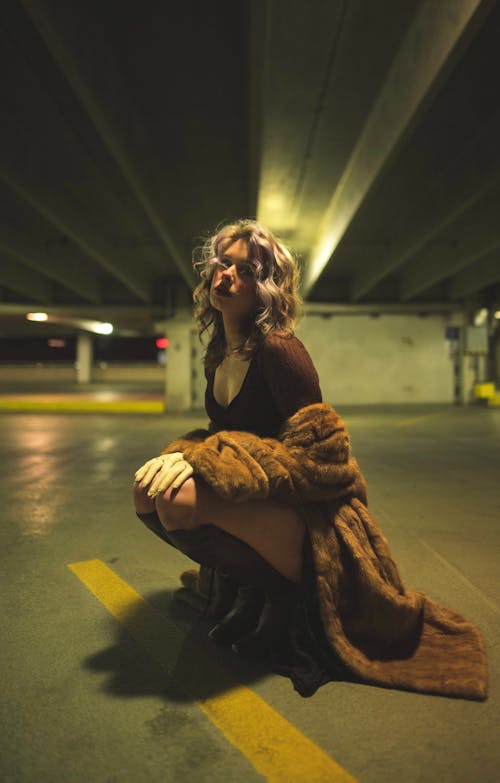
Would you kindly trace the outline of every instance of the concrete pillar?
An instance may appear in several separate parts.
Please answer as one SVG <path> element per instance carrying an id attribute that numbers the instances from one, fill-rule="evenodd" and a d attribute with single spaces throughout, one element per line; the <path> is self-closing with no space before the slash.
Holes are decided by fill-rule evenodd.
<path id="1" fill-rule="evenodd" d="M 463 310 L 458 310 L 449 314 L 446 321 L 447 327 L 454 333 L 449 342 L 449 348 L 453 371 L 453 396 L 454 404 L 459 405 L 463 405 L 467 402 L 465 392 L 465 376 L 467 372 L 465 352 L 465 339 L 464 332 L 467 321 L 467 316 Z"/>
<path id="2" fill-rule="evenodd" d="M 77 383 L 81 384 L 90 383 L 92 379 L 93 351 L 93 339 L 91 334 L 87 332 L 80 332 L 77 337 L 76 365 Z"/>
<path id="3" fill-rule="evenodd" d="M 194 321 L 192 315 L 180 314 L 166 321 L 165 332 L 169 342 L 166 354 L 166 377 L 165 394 L 166 404 L 165 408 L 167 412 L 186 412 L 192 409 L 192 339 L 191 335 Z"/>
<path id="4" fill-rule="evenodd" d="M 473 399 L 472 396 L 472 391 L 476 376 L 476 356 L 466 353 L 462 353 L 462 361 L 461 374 L 462 378 L 461 391 L 461 400 L 464 405 L 471 403 Z"/>

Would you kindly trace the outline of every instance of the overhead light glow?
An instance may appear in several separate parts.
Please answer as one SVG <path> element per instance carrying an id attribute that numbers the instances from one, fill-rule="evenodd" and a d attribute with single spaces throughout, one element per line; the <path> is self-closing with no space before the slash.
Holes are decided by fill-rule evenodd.
<path id="1" fill-rule="evenodd" d="M 32 321 L 36 321 L 40 322 L 47 321 L 48 319 L 48 314 L 46 313 L 39 312 L 36 312 L 32 313 L 27 313 L 26 315 L 26 319 Z"/>
<path id="2" fill-rule="evenodd" d="M 474 319 L 474 325 L 477 326 L 483 326 L 486 321 L 488 314 L 488 309 L 486 308 L 482 308 L 476 312 Z"/>
<path id="3" fill-rule="evenodd" d="M 98 334 L 108 335 L 112 333 L 114 328 L 112 324 L 107 322 L 101 322 L 103 323 L 96 322 L 95 327 L 94 325 L 93 331 Z"/>
<path id="4" fill-rule="evenodd" d="M 495 319 L 500 319 L 500 310 L 496 311 L 495 311 L 494 315 Z"/>

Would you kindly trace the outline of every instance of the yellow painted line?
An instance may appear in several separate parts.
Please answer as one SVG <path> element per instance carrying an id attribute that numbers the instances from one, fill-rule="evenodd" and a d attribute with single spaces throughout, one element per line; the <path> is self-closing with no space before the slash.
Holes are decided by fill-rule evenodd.
<path id="1" fill-rule="evenodd" d="M 267 780 L 275 783 L 356 783 L 356 779 L 255 693 L 232 679 L 209 653 L 201 660 L 199 647 L 132 588 L 101 561 L 97 559 L 70 564 L 68 568 L 74 573 L 141 646 L 175 679 L 176 684 L 195 699 L 202 710 L 220 730 L 229 742 L 233 744 Z M 208 684 L 212 690 L 223 691 L 218 695 L 200 699 L 199 695 Z"/>
<path id="2" fill-rule="evenodd" d="M 73 412 L 84 413 L 88 412 L 133 413 L 163 413 L 166 405 L 161 401 L 108 401 L 86 400 L 34 400 L 4 399 L 0 401 L 0 411 L 19 412 Z"/>

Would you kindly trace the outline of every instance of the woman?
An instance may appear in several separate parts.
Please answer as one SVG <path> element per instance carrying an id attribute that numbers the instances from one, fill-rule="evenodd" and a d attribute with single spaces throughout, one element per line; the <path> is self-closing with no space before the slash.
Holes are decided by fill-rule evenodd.
<path id="1" fill-rule="evenodd" d="M 284 421 L 303 406 L 323 401 L 317 373 L 304 345 L 292 334 L 300 306 L 297 264 L 285 246 L 264 226 L 252 220 L 242 219 L 219 230 L 204 246 L 202 281 L 194 291 L 195 313 L 200 335 L 213 324 L 212 336 L 205 354 L 206 410 L 210 420 L 210 431 L 231 430 L 248 431 L 263 437 L 276 437 Z M 290 624 L 297 621 L 297 602 L 309 574 L 304 574 L 305 525 L 296 506 L 269 500 L 233 503 L 218 496 L 193 470 L 180 451 L 150 460 L 135 473 L 134 498 L 136 513 L 155 532 L 199 563 L 214 567 L 224 588 L 222 604 L 235 603 L 208 635 L 217 642 L 231 643 L 234 651 L 249 657 L 276 655 L 290 647 Z"/>
<path id="2" fill-rule="evenodd" d="M 137 471 L 133 497 L 138 517 L 160 537 L 218 575 L 227 606 L 209 636 L 217 642 L 230 643 L 237 654 L 270 659 L 274 670 L 288 675 L 301 695 L 311 695 L 318 686 L 339 675 L 380 685 L 482 700 L 487 696 L 487 664 L 484 643 L 479 629 L 456 612 L 441 606 L 421 592 L 405 589 L 385 538 L 368 509 L 366 484 L 353 453 L 343 420 L 328 403 L 323 403 L 317 374 L 308 353 L 292 331 L 298 315 L 297 268 L 288 250 L 266 228 L 252 220 L 241 220 L 223 228 L 206 243 L 201 282 L 194 292 L 195 314 L 201 333 L 213 324 L 213 332 L 205 355 L 206 405 L 211 431 L 196 430 L 168 444 L 161 455 L 149 461 Z"/>

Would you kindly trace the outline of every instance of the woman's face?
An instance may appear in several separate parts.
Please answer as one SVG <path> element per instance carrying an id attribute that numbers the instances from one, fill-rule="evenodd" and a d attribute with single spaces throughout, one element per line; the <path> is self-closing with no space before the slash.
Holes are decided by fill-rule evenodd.
<path id="1" fill-rule="evenodd" d="M 218 259 L 211 283 L 210 294 L 210 302 L 213 307 L 232 320 L 242 320 L 250 315 L 255 306 L 256 300 L 256 281 L 254 268 L 248 256 L 248 244 L 244 239 L 240 238 L 227 247 Z"/>

